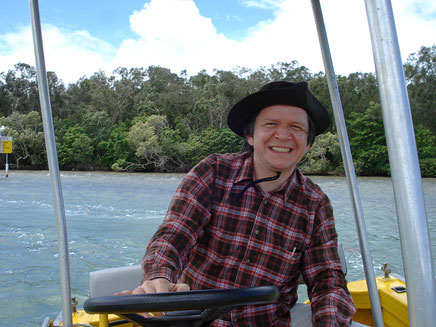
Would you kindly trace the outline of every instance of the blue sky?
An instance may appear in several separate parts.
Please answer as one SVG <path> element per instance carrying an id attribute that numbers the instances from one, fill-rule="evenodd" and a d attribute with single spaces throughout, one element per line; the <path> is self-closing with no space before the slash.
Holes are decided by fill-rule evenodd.
<path id="1" fill-rule="evenodd" d="M 125 38 L 134 36 L 128 23 L 130 15 L 136 10 L 141 10 L 146 2 L 151 1 L 139 0 L 78 0 L 74 1 L 56 0 L 39 0 L 40 12 L 43 23 L 50 24 L 67 29 L 84 29 L 92 32 L 95 36 L 116 44 Z M 196 0 L 195 3 L 201 15 L 211 18 L 218 32 L 236 39 L 243 37 L 247 29 L 260 21 L 271 19 L 274 11 L 259 7 L 253 7 L 245 6 L 237 0 Z M 0 11 L 0 33 L 13 32 L 17 26 L 30 24 L 29 4 L 27 0 L 1 0 L 3 10 Z"/>
<path id="2" fill-rule="evenodd" d="M 39 0 L 47 68 L 53 71 L 66 83 L 75 82 L 82 76 L 90 76 L 98 70 L 104 70 L 109 76 L 116 67 L 146 67 L 156 65 L 169 68 L 176 74 L 186 69 L 190 75 L 204 69 L 213 74 L 213 69 L 231 70 L 240 65 L 254 70 L 262 66 L 268 67 L 280 61 L 285 62 L 296 60 L 314 73 L 324 69 L 309 0 L 145 0 Z M 344 75 L 357 71 L 368 72 L 374 71 L 372 55 L 363 0 L 327 0 L 321 1 L 336 73 Z M 35 65 L 31 38 L 29 0 L 0 0 L 0 72 L 6 72 L 19 62 Z M 436 4 L 431 0 L 392 0 L 403 60 L 411 53 L 418 51 L 421 46 L 430 46 L 436 43 Z"/>

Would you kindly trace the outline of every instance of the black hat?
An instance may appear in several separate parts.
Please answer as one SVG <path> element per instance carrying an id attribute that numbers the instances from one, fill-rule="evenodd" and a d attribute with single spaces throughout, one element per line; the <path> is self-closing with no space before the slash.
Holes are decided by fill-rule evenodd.
<path id="1" fill-rule="evenodd" d="M 251 118 L 264 108 L 275 105 L 290 105 L 299 107 L 305 110 L 312 119 L 315 126 L 315 135 L 319 135 L 327 129 L 330 123 L 330 118 L 327 110 L 315 97 L 309 90 L 307 82 L 294 83 L 283 81 L 277 81 L 264 85 L 259 91 L 247 96 L 235 104 L 230 111 L 227 118 L 227 123 L 230 129 L 237 134 L 245 138 L 244 127 L 250 122 Z"/>

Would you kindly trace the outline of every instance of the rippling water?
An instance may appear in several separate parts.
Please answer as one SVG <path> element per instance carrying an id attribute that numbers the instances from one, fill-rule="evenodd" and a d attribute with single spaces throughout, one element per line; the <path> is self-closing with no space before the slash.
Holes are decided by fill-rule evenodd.
<path id="1" fill-rule="evenodd" d="M 182 174 L 153 174 L 62 172 L 61 176 L 69 236 L 70 262 L 72 293 L 82 305 L 88 294 L 88 272 L 105 268 L 137 264 L 143 255 L 147 242 L 164 217 L 173 192 L 182 178 Z M 47 172 L 12 171 L 7 179 L 0 175 L 0 308 L 0 325 L 23 326 L 40 326 L 45 316 L 55 317 L 61 309 L 60 296 L 55 218 L 49 176 Z M 390 178 L 359 178 L 358 182 L 376 274 L 380 275 L 378 268 L 387 261 L 395 272 L 403 275 L 401 253 Z M 346 180 L 341 177 L 312 177 L 330 197 L 334 206 L 337 229 L 346 254 L 349 272 L 347 278 L 351 280 L 364 278 L 364 274 Z M 436 263 L 436 179 L 424 179 L 423 183 L 432 244 L 433 262 Z"/>

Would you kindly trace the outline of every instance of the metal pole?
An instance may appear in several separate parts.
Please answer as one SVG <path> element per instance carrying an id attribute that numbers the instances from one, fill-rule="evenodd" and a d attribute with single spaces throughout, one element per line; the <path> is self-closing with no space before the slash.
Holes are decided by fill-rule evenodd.
<path id="1" fill-rule="evenodd" d="M 51 185 L 53 196 L 57 226 L 57 231 L 59 258 L 60 277 L 62 304 L 63 326 L 72 327 L 71 289 L 70 284 L 69 257 L 68 242 L 65 211 L 56 148 L 55 137 L 50 102 L 48 85 L 43 48 L 40 17 L 39 13 L 38 0 L 30 0 L 30 6 L 33 36 L 38 80 L 38 84 L 46 147 L 51 180 Z"/>
<path id="2" fill-rule="evenodd" d="M 7 178 L 9 173 L 9 169 L 8 158 L 8 153 L 6 153 L 5 173 L 5 177 Z"/>
<path id="3" fill-rule="evenodd" d="M 365 0 L 381 100 L 386 135 L 397 214 L 407 289 L 408 306 L 410 326 L 428 327 L 436 325 L 436 288 L 435 279 L 424 199 L 420 170 L 410 107 L 391 3 L 389 0 Z"/>
<path id="4" fill-rule="evenodd" d="M 336 126 L 339 138 L 345 173 L 347 178 L 347 183 L 352 203 L 357 232 L 358 233 L 360 248 L 371 305 L 374 322 L 376 327 L 382 327 L 384 324 L 374 271 L 362 208 L 353 161 L 348 138 L 342 106 L 330 51 L 324 22 L 321 8 L 319 0 L 312 0 L 312 6 L 322 53 L 330 95 L 332 103 Z"/>

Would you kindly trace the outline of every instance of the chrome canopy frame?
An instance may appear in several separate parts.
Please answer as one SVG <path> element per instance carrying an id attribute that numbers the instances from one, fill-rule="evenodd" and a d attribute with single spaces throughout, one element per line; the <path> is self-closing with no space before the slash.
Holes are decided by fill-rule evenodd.
<path id="1" fill-rule="evenodd" d="M 412 119 L 406 84 L 392 8 L 390 0 L 365 0 L 366 7 L 381 101 L 391 171 L 400 237 L 407 291 L 409 322 L 411 327 L 426 327 L 434 326 L 436 322 L 436 291 L 435 272 L 433 267 L 431 249 L 421 176 Z"/>
<path id="2" fill-rule="evenodd" d="M 432 327 L 436 320 L 436 290 L 435 273 L 433 267 L 430 240 L 419 164 L 411 112 L 399 47 L 392 7 L 390 0 L 365 0 L 368 21 L 378 82 L 390 164 L 401 244 L 404 270 L 407 287 L 409 322 L 411 327 Z M 338 89 L 320 6 L 319 0 L 311 0 L 323 57 L 341 148 L 351 198 L 353 207 L 371 303 L 375 326 L 383 326 L 383 319 L 374 278 L 372 262 L 354 172 Z"/>

